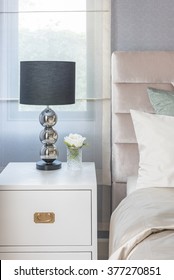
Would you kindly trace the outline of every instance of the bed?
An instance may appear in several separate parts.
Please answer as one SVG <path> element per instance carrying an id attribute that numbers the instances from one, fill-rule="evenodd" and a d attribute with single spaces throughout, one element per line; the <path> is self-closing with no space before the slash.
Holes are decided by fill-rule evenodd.
<path id="1" fill-rule="evenodd" d="M 109 255 L 109 259 L 174 259 L 174 128 L 174 51 L 140 51 L 138 52 L 114 52 L 112 55 L 112 205 L 113 211 L 110 222 Z"/>

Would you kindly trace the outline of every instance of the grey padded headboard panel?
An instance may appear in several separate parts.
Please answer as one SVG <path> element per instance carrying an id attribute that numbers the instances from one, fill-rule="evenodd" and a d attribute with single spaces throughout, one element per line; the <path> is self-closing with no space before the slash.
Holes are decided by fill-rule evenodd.
<path id="1" fill-rule="evenodd" d="M 130 109 L 140 110 L 147 112 L 154 113 L 153 109 L 149 101 L 147 93 L 147 87 L 153 87 L 170 90 L 173 90 L 172 82 L 174 82 L 174 51 L 148 51 L 144 52 L 138 51 L 140 52 L 114 52 L 112 55 L 112 204 L 114 209 L 126 194 L 126 187 L 127 177 L 131 175 L 137 174 L 138 169 L 139 155 L 133 126 L 130 114 Z"/>

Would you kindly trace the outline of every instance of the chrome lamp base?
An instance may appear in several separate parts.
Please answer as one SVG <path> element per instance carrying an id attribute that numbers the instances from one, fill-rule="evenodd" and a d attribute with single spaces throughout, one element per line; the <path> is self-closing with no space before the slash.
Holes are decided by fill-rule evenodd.
<path id="1" fill-rule="evenodd" d="M 58 154 L 57 148 L 56 148 L 55 144 L 58 138 L 58 135 L 56 131 L 52 128 L 57 122 L 57 116 L 55 112 L 48 106 L 47 107 L 47 108 L 40 113 L 39 119 L 40 123 L 44 128 L 40 133 L 40 140 L 43 144 L 41 148 L 40 153 L 41 161 L 36 162 L 36 168 L 40 170 L 53 170 L 60 169 L 61 167 L 61 162 L 57 160 Z"/>

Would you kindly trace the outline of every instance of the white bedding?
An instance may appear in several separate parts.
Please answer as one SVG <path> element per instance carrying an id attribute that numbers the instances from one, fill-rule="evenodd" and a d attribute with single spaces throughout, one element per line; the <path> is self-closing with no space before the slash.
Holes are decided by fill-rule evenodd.
<path id="1" fill-rule="evenodd" d="M 174 188 L 161 188 L 146 188 L 137 190 L 133 192 L 124 199 L 112 214 L 110 228 L 109 258 L 118 260 L 129 259 L 167 259 L 174 260 Z"/>

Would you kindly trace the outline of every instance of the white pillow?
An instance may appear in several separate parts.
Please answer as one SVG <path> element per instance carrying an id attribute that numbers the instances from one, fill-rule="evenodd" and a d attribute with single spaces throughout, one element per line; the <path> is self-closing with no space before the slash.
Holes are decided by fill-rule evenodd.
<path id="1" fill-rule="evenodd" d="M 131 114 L 139 149 L 139 166 L 137 184 L 137 188 L 156 187 L 174 187 L 174 117 L 161 115 L 152 114 L 131 110 Z"/>
<path id="2" fill-rule="evenodd" d="M 137 183 L 137 179 L 138 177 L 134 175 L 130 176 L 128 176 L 127 179 L 126 191 L 127 195 L 128 195 L 134 191 L 136 190 Z"/>

